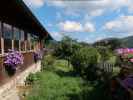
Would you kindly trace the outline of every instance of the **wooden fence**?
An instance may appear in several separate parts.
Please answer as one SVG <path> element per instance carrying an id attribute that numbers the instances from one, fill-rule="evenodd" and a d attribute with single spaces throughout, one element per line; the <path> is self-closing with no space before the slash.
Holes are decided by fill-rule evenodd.
<path id="1" fill-rule="evenodd" d="M 96 65 L 98 66 L 96 67 L 102 71 L 109 73 L 112 73 L 113 71 L 113 67 L 115 67 L 115 64 L 106 62 L 101 62 L 103 63 L 99 63 Z"/>

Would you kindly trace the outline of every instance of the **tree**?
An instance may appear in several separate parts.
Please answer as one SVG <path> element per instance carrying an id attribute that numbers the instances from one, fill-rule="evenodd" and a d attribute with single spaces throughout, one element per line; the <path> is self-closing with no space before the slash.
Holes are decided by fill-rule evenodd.
<path id="1" fill-rule="evenodd" d="M 106 61 L 110 59 L 111 56 L 112 58 L 112 54 L 113 55 L 111 50 L 108 48 L 104 46 L 98 46 L 96 47 L 101 56 L 101 59 L 99 59 L 103 62 Z"/>
<path id="2" fill-rule="evenodd" d="M 68 37 L 64 37 L 62 40 L 62 41 L 59 42 L 54 51 L 54 55 L 59 58 L 62 59 L 68 60 L 69 63 L 70 61 L 70 59 L 72 55 L 75 51 L 81 47 L 82 46 L 78 43 L 76 42 L 78 41 L 72 40 L 72 39 Z"/>
<path id="3" fill-rule="evenodd" d="M 89 80 L 94 80 L 98 77 L 97 76 L 96 72 L 97 68 L 96 66 L 99 61 L 100 57 L 100 55 L 96 49 L 92 47 L 83 47 L 76 51 L 75 52 L 71 58 L 71 63 L 73 66 L 75 71 L 83 77 Z"/>
<path id="4" fill-rule="evenodd" d="M 111 50 L 114 50 L 121 47 L 125 47 L 124 46 L 123 42 L 119 39 L 115 38 L 107 38 L 109 39 L 104 39 L 96 42 L 92 45 L 97 46 L 103 46 Z"/>

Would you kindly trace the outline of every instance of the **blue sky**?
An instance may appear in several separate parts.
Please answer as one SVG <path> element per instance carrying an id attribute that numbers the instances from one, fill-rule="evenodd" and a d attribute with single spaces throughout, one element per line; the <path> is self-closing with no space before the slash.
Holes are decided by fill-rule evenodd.
<path id="1" fill-rule="evenodd" d="M 104 38 L 115 37 L 119 37 L 119 38 L 133 35 L 133 0 L 23 0 L 32 11 L 38 19 L 55 40 L 61 40 L 63 36 L 69 36 L 80 41 L 85 41 L 83 42 L 91 43 Z"/>

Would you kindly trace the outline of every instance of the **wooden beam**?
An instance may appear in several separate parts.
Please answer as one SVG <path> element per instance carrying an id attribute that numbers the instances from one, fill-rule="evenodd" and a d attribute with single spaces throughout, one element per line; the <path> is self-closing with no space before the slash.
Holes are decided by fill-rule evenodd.
<path id="1" fill-rule="evenodd" d="M 1 22 L 1 53 L 4 54 L 4 45 L 3 32 L 4 32 L 3 29 L 3 22 Z"/>

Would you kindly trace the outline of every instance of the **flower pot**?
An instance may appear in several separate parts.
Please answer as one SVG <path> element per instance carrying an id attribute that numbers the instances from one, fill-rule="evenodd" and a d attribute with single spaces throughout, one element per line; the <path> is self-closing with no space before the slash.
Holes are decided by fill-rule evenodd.
<path id="1" fill-rule="evenodd" d="M 5 65 L 5 69 L 7 73 L 9 76 L 13 76 L 15 74 L 16 70 L 16 68 L 10 65 Z"/>

